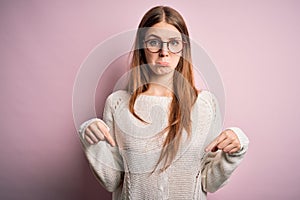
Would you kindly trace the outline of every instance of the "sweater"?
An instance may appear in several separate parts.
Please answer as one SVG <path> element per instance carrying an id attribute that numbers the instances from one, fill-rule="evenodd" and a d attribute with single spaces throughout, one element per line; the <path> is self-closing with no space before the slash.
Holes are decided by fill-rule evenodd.
<path id="1" fill-rule="evenodd" d="M 145 123 L 133 116 L 129 110 L 129 104 L 130 94 L 122 90 L 113 93 L 107 98 L 104 109 L 103 116 L 103 120 L 96 118 L 87 121 L 82 124 L 79 130 L 79 134 L 83 145 L 85 154 L 96 178 L 105 189 L 113 193 L 113 200 L 126 199 L 138 200 L 143 199 L 152 200 L 156 199 L 189 200 L 194 199 L 206 200 L 207 192 L 214 192 L 226 184 L 231 174 L 235 170 L 242 160 L 248 148 L 249 141 L 247 137 L 241 129 L 237 127 L 226 128 L 236 132 L 242 146 L 239 151 L 231 154 L 225 153 L 223 151 L 211 152 L 205 152 L 205 147 L 222 132 L 222 124 L 221 115 L 218 102 L 214 94 L 206 90 L 199 93 L 191 112 L 192 128 L 190 137 L 185 130 L 182 131 L 181 142 L 177 154 L 169 167 L 165 170 L 158 170 L 162 167 L 159 163 L 157 170 L 153 171 L 158 162 L 164 141 L 167 133 L 161 134 L 161 132 L 168 124 L 168 112 L 172 97 L 159 96 L 139 95 L 135 102 L 134 109 L 137 115 L 148 123 Z M 104 121 L 108 127 L 111 135 L 116 142 L 116 146 L 112 147 L 107 141 L 101 141 L 96 144 L 90 145 L 84 138 L 84 133 L 87 126 L 95 121 Z"/>

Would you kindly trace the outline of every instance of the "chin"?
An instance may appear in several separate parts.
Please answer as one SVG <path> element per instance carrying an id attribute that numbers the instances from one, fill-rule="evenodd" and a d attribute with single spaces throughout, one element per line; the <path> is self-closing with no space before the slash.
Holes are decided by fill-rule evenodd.
<path id="1" fill-rule="evenodd" d="M 161 67 L 157 67 L 157 65 L 153 70 L 152 68 L 152 72 L 156 75 L 166 75 L 174 72 L 174 69 L 170 67 L 164 67 L 166 66 Z"/>

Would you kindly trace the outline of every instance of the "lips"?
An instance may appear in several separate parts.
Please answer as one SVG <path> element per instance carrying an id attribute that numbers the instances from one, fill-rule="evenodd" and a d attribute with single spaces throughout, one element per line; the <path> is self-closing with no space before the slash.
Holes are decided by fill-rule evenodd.
<path id="1" fill-rule="evenodd" d="M 157 65 L 165 66 L 169 66 L 169 62 L 159 61 L 155 63 L 159 64 Z"/>

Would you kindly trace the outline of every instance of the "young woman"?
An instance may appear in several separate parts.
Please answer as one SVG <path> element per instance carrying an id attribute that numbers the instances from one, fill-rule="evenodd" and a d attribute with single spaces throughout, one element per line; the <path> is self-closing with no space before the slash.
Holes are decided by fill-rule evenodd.
<path id="1" fill-rule="evenodd" d="M 205 90 L 199 91 L 195 88 L 191 60 L 190 40 L 187 28 L 181 15 L 175 10 L 169 7 L 158 6 L 149 10 L 141 20 L 137 33 L 132 58 L 130 76 L 127 89 L 114 92 L 107 98 L 103 115 L 103 120 L 96 118 L 83 123 L 79 131 L 86 155 L 95 175 L 105 189 L 113 193 L 113 199 L 189 199 L 206 199 L 207 192 L 214 192 L 224 185 L 234 170 L 242 160 L 248 147 L 248 139 L 241 129 L 234 127 L 223 130 L 217 99 L 211 92 Z"/>

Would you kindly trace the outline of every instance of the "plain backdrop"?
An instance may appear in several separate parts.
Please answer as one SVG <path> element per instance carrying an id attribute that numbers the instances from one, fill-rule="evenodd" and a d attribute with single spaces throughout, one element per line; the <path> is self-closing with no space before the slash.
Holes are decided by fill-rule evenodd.
<path id="1" fill-rule="evenodd" d="M 209 200 L 229 200 L 233 199 L 254 200 L 293 200 L 300 199 L 299 187 L 300 183 L 299 123 L 300 115 L 299 71 L 300 33 L 300 0 L 257 0 L 249 1 L 239 0 L 218 1 L 214 0 L 166 1 L 147 0 L 105 1 L 90 0 L 86 1 L 57 0 L 51 1 L 0 0 L 0 117 L 0 199 L 11 200 L 23 199 L 90 200 L 102 199 L 107 200 L 111 197 L 97 182 L 91 172 L 83 153 L 73 120 L 72 107 L 72 94 L 75 78 L 81 64 L 94 47 L 113 35 L 127 30 L 136 28 L 142 16 L 147 10 L 156 5 L 169 5 L 178 10 L 184 17 L 189 28 L 191 37 L 201 44 L 215 64 L 222 78 L 226 95 L 226 110 L 224 127 L 237 126 L 243 129 L 250 139 L 250 147 L 245 159 L 235 172 L 226 186 L 215 193 L 209 195 Z M 96 112 L 101 113 L 102 103 L 98 103 Z M 109 75 L 114 77 L 113 70 Z"/>

